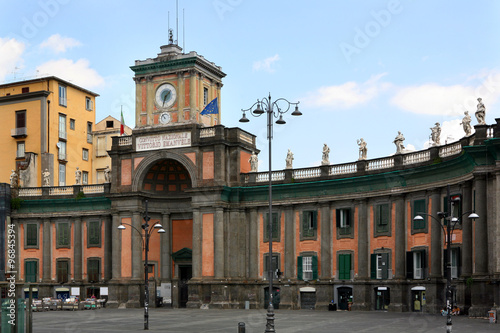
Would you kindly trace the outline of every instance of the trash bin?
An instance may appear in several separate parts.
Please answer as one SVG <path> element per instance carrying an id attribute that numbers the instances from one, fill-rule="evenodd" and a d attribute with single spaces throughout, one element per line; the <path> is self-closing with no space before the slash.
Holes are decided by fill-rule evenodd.
<path id="1" fill-rule="evenodd" d="M 328 310 L 331 311 L 337 311 L 337 307 L 336 303 L 330 303 L 329 306 Z"/>
<path id="2" fill-rule="evenodd" d="M 494 324 L 492 323 L 496 323 L 496 311 L 492 310 L 490 311 L 488 311 L 489 323 Z"/>

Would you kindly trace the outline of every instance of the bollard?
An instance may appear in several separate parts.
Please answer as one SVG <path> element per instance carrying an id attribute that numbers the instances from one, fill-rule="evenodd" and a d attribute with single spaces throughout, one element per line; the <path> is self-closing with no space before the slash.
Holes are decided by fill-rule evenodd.
<path id="1" fill-rule="evenodd" d="M 245 324 L 244 322 L 240 322 L 239 324 L 238 322 L 238 333 L 245 333 Z"/>

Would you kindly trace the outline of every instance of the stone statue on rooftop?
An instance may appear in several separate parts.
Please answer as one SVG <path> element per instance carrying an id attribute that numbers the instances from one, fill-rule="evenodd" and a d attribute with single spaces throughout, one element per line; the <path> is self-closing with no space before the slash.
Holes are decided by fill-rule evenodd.
<path id="1" fill-rule="evenodd" d="M 50 186 L 50 173 L 47 168 L 46 168 L 44 172 L 42 173 L 43 179 L 43 186 Z"/>
<path id="2" fill-rule="evenodd" d="M 80 172 L 79 167 L 76 167 L 75 176 L 75 183 L 76 185 L 80 185 L 81 183 L 81 170 Z"/>
<path id="3" fill-rule="evenodd" d="M 476 118 L 478 122 L 478 125 L 484 125 L 486 124 L 485 119 L 485 106 L 482 102 L 482 98 L 478 98 L 477 110 L 475 114 Z"/>
<path id="4" fill-rule="evenodd" d="M 431 139 L 433 143 L 431 144 L 434 146 L 440 145 L 440 137 L 441 131 L 440 124 L 441 123 L 437 122 L 434 127 L 431 128 Z"/>
<path id="5" fill-rule="evenodd" d="M 286 159 L 286 169 L 292 169 L 293 167 L 293 161 L 294 159 L 293 154 L 289 148 L 288 151 Z"/>
<path id="6" fill-rule="evenodd" d="M 400 131 L 398 131 L 398 135 L 396 137 L 394 141 L 393 141 L 397 148 L 396 154 L 401 154 L 403 151 L 405 147 L 404 147 L 403 143 L 405 139 L 403 135 Z"/>
<path id="7" fill-rule="evenodd" d="M 324 165 L 328 165 L 330 164 L 329 159 L 330 148 L 328 147 L 326 143 L 325 143 L 323 147 L 322 156 L 322 160 L 321 164 Z"/>
<path id="8" fill-rule="evenodd" d="M 106 166 L 105 170 L 104 168 L 104 173 L 105 183 L 110 183 L 111 181 L 110 174 L 111 170 L 110 170 L 109 166 Z"/>
<path id="9" fill-rule="evenodd" d="M 463 125 L 463 128 L 466 136 L 470 136 L 471 134 L 471 127 L 470 122 L 471 124 L 471 118 L 468 111 L 465 111 L 464 114 L 465 115 L 461 123 L 459 124 Z"/>
<path id="10" fill-rule="evenodd" d="M 362 137 L 361 139 L 357 140 L 357 144 L 359 145 L 359 159 L 357 160 L 366 160 L 367 158 L 367 144 Z"/>
<path id="11" fill-rule="evenodd" d="M 258 172 L 258 157 L 255 152 L 252 152 L 252 154 L 249 160 L 251 168 L 251 172 Z"/>

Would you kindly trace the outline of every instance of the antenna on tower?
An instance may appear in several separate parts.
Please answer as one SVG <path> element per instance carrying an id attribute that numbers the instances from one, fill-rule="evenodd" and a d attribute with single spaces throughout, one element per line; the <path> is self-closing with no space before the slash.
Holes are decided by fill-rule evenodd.
<path id="1" fill-rule="evenodd" d="M 183 48 L 184 52 L 186 52 L 185 49 L 185 22 L 184 11 L 184 7 L 183 9 Z"/>

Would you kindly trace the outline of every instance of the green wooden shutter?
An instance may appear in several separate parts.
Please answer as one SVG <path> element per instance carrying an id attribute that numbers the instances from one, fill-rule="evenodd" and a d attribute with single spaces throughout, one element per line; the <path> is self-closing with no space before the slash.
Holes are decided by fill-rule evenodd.
<path id="1" fill-rule="evenodd" d="M 318 278 L 318 257 L 316 256 L 312 256 L 312 278 L 313 280 L 317 280 Z"/>
<path id="2" fill-rule="evenodd" d="M 422 200 L 415 200 L 413 203 L 413 213 L 412 220 L 416 215 L 421 215 L 424 219 L 420 221 L 413 221 L 413 228 L 416 229 L 424 229 L 426 225 L 426 215 L 423 215 L 427 212 L 425 208 L 426 204 L 425 199 L 420 199 Z"/>
<path id="3" fill-rule="evenodd" d="M 100 245 L 100 222 L 94 221 L 88 223 L 88 234 L 89 235 L 88 240 L 89 245 Z"/>
<path id="4" fill-rule="evenodd" d="M 303 280 L 303 261 L 301 256 L 298 256 L 297 259 L 297 279 L 299 280 Z"/>
<path id="5" fill-rule="evenodd" d="M 377 275 L 377 254 L 371 254 L 371 268 L 370 275 L 371 279 L 376 279 Z"/>
<path id="6" fill-rule="evenodd" d="M 383 253 L 381 254 L 382 258 L 382 279 L 388 279 L 389 267 L 390 263 L 389 261 L 389 257 L 388 253 Z"/>
<path id="7" fill-rule="evenodd" d="M 26 282 L 29 282 L 36 283 L 37 277 L 37 262 L 35 261 L 26 261 L 25 264 L 25 278 Z"/>
<path id="8" fill-rule="evenodd" d="M 27 246 L 38 246 L 37 239 L 38 241 L 37 232 L 38 229 L 36 224 L 27 224 L 26 227 L 26 236 Z"/>
<path id="9" fill-rule="evenodd" d="M 339 279 L 342 280 L 349 280 L 350 278 L 351 264 L 351 255 L 349 254 L 340 254 L 339 257 Z"/>

